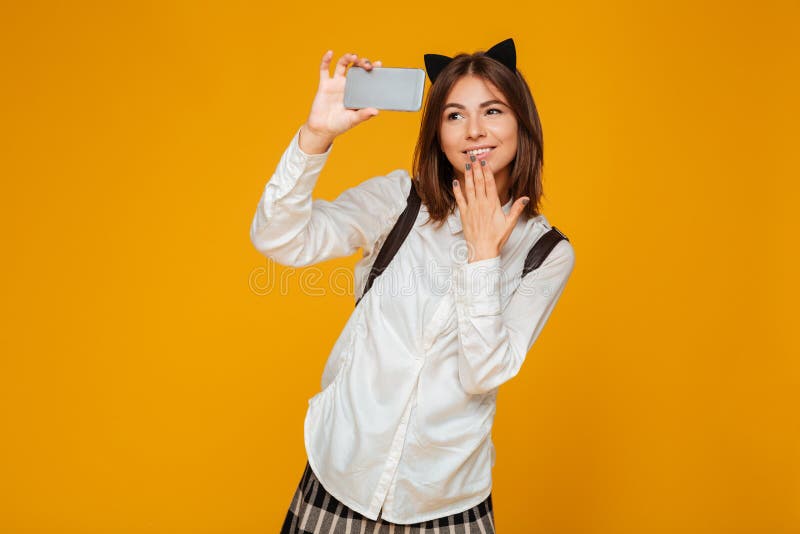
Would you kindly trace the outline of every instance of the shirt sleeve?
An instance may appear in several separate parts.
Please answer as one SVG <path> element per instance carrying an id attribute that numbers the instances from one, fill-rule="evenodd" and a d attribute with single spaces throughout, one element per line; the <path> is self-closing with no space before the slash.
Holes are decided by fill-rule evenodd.
<path id="1" fill-rule="evenodd" d="M 250 238 L 256 249 L 265 256 L 283 265 L 297 267 L 310 265 L 332 258 L 349 256 L 361 248 L 369 247 L 378 239 L 385 224 L 390 224 L 404 208 L 411 183 L 407 170 L 398 169 L 385 176 L 376 176 L 342 192 L 335 200 L 312 199 L 312 192 L 333 145 L 322 154 L 308 154 L 299 148 L 299 128 L 281 157 L 274 173 L 266 185 L 259 202 L 250 229 Z"/>
<path id="2" fill-rule="evenodd" d="M 500 266 L 500 256 L 465 264 L 457 271 L 455 286 L 460 344 L 458 366 L 460 383 L 469 394 L 482 394 L 500 386 L 518 373 L 529 351 L 542 330 L 562 293 L 574 266 L 575 259 L 574 250 L 569 240 L 561 240 L 552 250 L 543 263 L 524 277 L 503 310 L 500 292 L 502 276 L 520 275 L 517 273 L 504 273 Z"/>

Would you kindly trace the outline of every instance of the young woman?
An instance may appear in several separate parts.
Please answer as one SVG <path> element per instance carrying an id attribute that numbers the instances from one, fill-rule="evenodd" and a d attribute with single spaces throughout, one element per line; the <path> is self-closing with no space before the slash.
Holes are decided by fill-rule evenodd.
<path id="1" fill-rule="evenodd" d="M 542 193 L 542 133 L 538 114 L 528 86 L 517 68 L 513 41 L 507 40 L 486 51 L 454 56 L 425 55 L 430 85 L 413 162 L 414 179 L 402 168 L 366 180 L 330 201 L 312 198 L 313 189 L 337 136 L 378 114 L 377 109 L 347 110 L 343 105 L 346 69 L 353 64 L 369 70 L 380 65 L 351 53 L 340 57 L 330 77 L 331 50 L 322 57 L 319 88 L 306 123 L 298 129 L 264 190 L 251 227 L 251 241 L 261 253 L 283 265 L 304 266 L 364 250 L 355 270 L 357 305 L 336 342 L 323 370 L 320 392 L 310 398 L 303 429 L 308 462 L 285 519 L 282 532 L 416 532 L 456 524 L 458 532 L 495 532 L 491 493 L 495 452 L 491 437 L 498 387 L 516 375 L 558 301 L 574 266 L 574 250 L 567 239 L 559 240 L 538 268 L 521 277 L 529 249 L 552 227 L 538 209 Z M 421 201 L 417 218 L 389 265 L 364 293 L 365 282 L 388 235 L 415 193 Z"/>

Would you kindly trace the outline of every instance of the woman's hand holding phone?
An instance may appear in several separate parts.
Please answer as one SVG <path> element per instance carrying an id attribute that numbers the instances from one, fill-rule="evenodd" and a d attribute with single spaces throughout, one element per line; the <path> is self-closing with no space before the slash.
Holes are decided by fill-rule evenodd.
<path id="1" fill-rule="evenodd" d="M 318 90 L 313 102 L 310 113 L 306 122 L 301 129 L 299 143 L 302 151 L 312 154 L 323 153 L 329 148 L 335 137 L 361 123 L 378 114 L 378 109 L 370 107 L 356 110 L 346 109 L 344 105 L 344 98 L 347 68 L 351 63 L 368 71 L 375 67 L 381 67 L 381 62 L 377 61 L 373 64 L 366 58 L 360 58 L 355 54 L 344 54 L 336 64 L 332 78 L 329 69 L 333 55 L 333 51 L 328 51 L 324 54 L 320 67 L 320 78 Z"/>

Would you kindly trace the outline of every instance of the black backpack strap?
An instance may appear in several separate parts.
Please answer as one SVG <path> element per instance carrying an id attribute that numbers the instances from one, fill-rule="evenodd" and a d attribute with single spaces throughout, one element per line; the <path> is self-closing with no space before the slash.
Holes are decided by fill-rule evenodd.
<path id="1" fill-rule="evenodd" d="M 373 265 L 364 290 L 361 297 L 356 302 L 356 306 L 371 287 L 374 281 L 387 267 L 397 252 L 412 228 L 417 218 L 421 203 L 421 200 L 412 180 L 411 188 L 407 200 L 407 206 L 401 214 L 384 242 L 378 255 Z"/>
<path id="2" fill-rule="evenodd" d="M 554 226 L 551 226 L 551 229 L 543 234 L 535 243 L 527 255 L 522 273 L 523 277 L 540 266 L 555 246 L 563 239 L 569 240 L 566 236 Z"/>

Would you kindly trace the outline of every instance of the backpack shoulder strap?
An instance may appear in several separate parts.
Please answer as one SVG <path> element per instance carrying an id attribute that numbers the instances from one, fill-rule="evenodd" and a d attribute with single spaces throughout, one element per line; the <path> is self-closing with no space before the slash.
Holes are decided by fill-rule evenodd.
<path id="1" fill-rule="evenodd" d="M 534 244 L 527 255 L 522 273 L 523 277 L 540 266 L 552 250 L 562 239 L 569 240 L 563 233 L 554 226 L 551 226 L 551 229 L 543 234 Z"/>
<path id="2" fill-rule="evenodd" d="M 421 203 L 421 201 L 412 179 L 411 188 L 407 200 L 407 206 L 401 214 L 383 244 L 369 274 L 366 285 L 361 297 L 356 302 L 356 306 L 371 287 L 374 281 L 387 267 L 397 252 L 412 228 L 417 218 Z"/>

